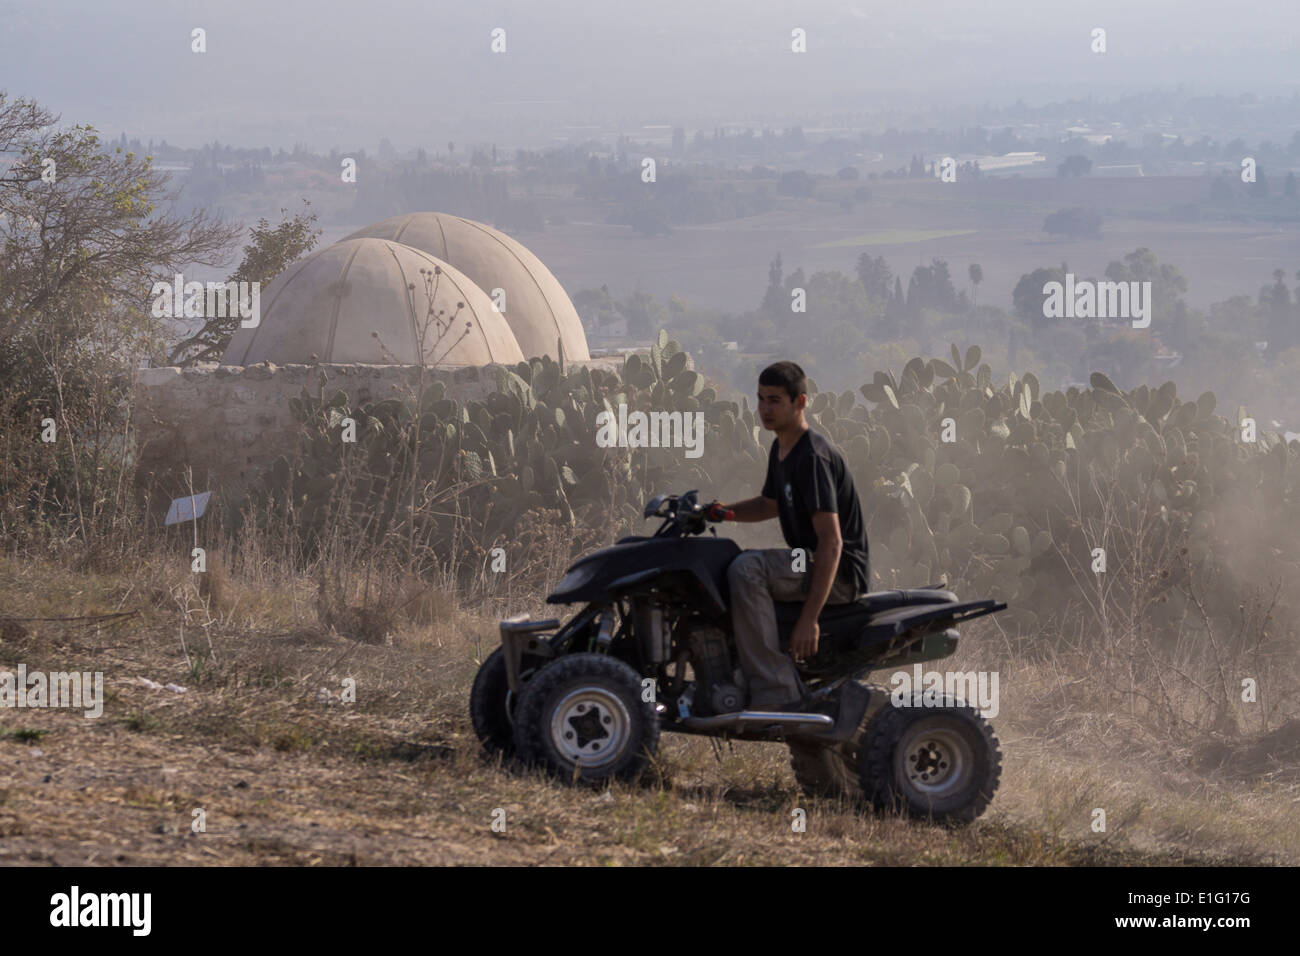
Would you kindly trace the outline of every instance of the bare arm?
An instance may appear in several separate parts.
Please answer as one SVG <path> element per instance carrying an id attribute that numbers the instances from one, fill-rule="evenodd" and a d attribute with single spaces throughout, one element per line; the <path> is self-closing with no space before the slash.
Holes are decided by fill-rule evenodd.
<path id="1" fill-rule="evenodd" d="M 820 633 L 818 617 L 826 602 L 832 589 L 842 549 L 842 538 L 838 516 L 835 512 L 815 511 L 812 518 L 819 544 L 815 553 L 813 575 L 802 611 L 791 636 L 790 651 L 795 660 L 807 660 L 817 653 Z"/>
<path id="2" fill-rule="evenodd" d="M 723 506 L 734 512 L 734 520 L 738 522 L 757 522 L 776 518 L 778 514 L 778 508 L 776 500 L 760 496 Z"/>
<path id="3" fill-rule="evenodd" d="M 832 512 L 818 511 L 813 513 L 812 519 L 818 542 L 814 558 L 813 575 L 801 617 L 811 622 L 816 621 L 832 590 L 842 550 L 842 537 L 838 514 Z"/>

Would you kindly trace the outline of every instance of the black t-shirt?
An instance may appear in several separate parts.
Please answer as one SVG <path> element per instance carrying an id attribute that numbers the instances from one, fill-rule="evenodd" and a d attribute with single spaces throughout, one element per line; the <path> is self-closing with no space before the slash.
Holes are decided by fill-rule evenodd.
<path id="1" fill-rule="evenodd" d="M 825 437 L 808 428 L 783 461 L 779 459 L 779 438 L 773 441 L 766 480 L 761 493 L 762 497 L 776 499 L 783 536 L 791 548 L 803 548 L 810 559 L 817 548 L 817 538 L 812 519 L 814 510 L 838 513 L 843 544 L 838 574 L 854 582 L 858 592 L 869 592 L 868 542 L 861 508 L 851 475 L 841 454 Z"/>

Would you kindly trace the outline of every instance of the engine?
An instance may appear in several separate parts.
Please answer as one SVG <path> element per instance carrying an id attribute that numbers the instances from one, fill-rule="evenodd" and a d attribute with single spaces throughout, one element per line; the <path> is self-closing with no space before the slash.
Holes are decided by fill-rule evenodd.
<path id="1" fill-rule="evenodd" d="M 696 714 L 703 716 L 731 713 L 742 710 L 744 703 L 744 692 L 734 681 L 733 666 L 726 639 L 726 634 L 719 627 L 690 627 L 689 633 L 692 664 L 696 679 L 696 688 L 694 699 Z"/>

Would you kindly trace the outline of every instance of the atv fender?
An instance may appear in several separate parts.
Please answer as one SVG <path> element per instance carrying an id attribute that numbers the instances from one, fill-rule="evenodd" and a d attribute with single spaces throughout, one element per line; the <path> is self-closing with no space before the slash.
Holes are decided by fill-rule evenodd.
<path id="1" fill-rule="evenodd" d="M 535 657 L 550 658 L 558 656 L 554 648 L 545 640 L 539 637 L 539 632 L 556 629 L 560 623 L 556 618 L 534 621 L 523 617 L 505 619 L 498 624 L 506 667 L 508 686 L 516 694 L 520 693 L 519 678 L 522 658 L 525 653 Z"/>
<path id="2" fill-rule="evenodd" d="M 925 605 L 895 608 L 872 616 L 863 631 L 860 640 L 860 645 L 872 644 L 899 636 L 923 626 L 943 622 L 945 628 L 1006 609 L 1007 604 L 989 599 L 976 601 Z"/>

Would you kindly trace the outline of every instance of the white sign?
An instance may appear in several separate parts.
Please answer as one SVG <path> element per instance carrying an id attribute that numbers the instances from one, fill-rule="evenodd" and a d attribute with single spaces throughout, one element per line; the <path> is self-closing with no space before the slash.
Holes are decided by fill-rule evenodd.
<path id="1" fill-rule="evenodd" d="M 172 501 L 164 523 L 168 525 L 176 524 L 195 519 L 203 514 L 212 492 L 204 492 L 193 496 L 186 496 Z"/>

